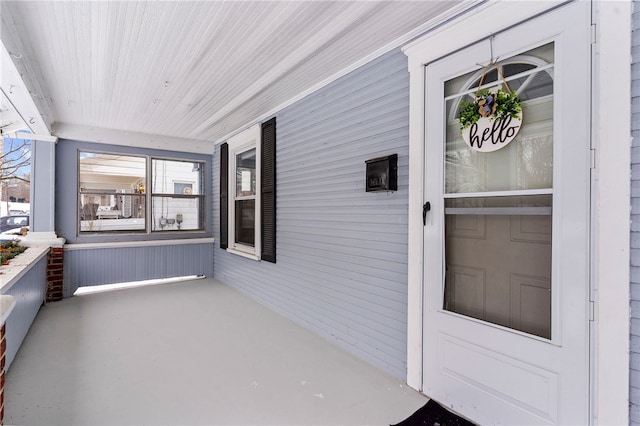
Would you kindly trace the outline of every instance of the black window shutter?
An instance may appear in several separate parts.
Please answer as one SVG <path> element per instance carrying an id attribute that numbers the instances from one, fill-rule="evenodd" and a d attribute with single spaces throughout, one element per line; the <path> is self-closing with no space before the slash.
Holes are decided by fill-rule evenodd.
<path id="1" fill-rule="evenodd" d="M 261 216 L 262 220 L 261 239 L 262 243 L 261 256 L 262 260 L 274 263 L 276 262 L 276 161 L 276 117 L 262 124 L 261 157 Z"/>
<path id="2" fill-rule="evenodd" d="M 228 143 L 222 143 L 220 149 L 220 248 L 226 249 L 228 246 L 228 160 Z"/>

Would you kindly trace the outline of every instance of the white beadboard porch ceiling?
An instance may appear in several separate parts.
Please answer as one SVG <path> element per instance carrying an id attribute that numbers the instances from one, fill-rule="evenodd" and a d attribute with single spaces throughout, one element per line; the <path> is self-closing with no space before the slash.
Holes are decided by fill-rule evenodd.
<path id="1" fill-rule="evenodd" d="M 264 115 L 357 62 L 399 41 L 415 36 L 432 22 L 478 2 L 441 1 L 140 1 L 1 1 L 2 39 L 49 129 L 101 129 L 215 142 Z"/>

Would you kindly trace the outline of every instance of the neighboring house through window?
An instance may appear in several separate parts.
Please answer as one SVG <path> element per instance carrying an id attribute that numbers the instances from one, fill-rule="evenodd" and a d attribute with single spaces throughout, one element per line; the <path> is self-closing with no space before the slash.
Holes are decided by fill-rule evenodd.
<path id="1" fill-rule="evenodd" d="M 256 125 L 233 137 L 221 146 L 220 194 L 221 212 L 221 247 L 231 252 L 248 257 L 275 263 L 275 118 L 260 125 Z"/>
<path id="2" fill-rule="evenodd" d="M 204 163 L 197 162 L 110 153 L 79 151 L 78 229 L 80 234 L 96 233 L 137 232 L 141 233 L 171 231 L 200 230 L 204 229 L 203 212 L 204 202 L 203 179 Z"/>

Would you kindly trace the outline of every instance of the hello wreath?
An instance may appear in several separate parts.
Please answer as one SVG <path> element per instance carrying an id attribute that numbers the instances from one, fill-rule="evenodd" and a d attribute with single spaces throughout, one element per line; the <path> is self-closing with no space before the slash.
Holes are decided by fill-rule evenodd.
<path id="1" fill-rule="evenodd" d="M 463 139 L 471 149 L 481 152 L 491 152 L 503 148 L 516 138 L 522 124 L 522 109 L 520 100 L 516 94 L 511 91 L 499 68 L 493 63 L 483 71 L 473 102 L 461 101 L 459 109 L 459 120 Z M 497 69 L 505 89 L 499 87 L 491 89 L 486 88 L 481 89 L 484 78 L 487 72 L 494 68 Z"/>

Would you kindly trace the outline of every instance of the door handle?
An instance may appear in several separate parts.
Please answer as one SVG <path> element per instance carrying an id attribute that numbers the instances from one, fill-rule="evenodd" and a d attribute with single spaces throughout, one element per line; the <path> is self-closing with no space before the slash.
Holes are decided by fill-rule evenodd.
<path id="1" fill-rule="evenodd" d="M 423 225 L 427 226 L 426 225 L 426 218 L 427 214 L 431 209 L 430 201 L 429 203 L 428 201 L 424 203 L 423 208 Z"/>

